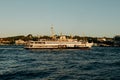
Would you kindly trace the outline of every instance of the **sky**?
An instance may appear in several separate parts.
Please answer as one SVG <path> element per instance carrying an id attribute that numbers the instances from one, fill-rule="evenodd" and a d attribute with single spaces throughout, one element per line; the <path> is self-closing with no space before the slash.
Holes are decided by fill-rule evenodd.
<path id="1" fill-rule="evenodd" d="M 51 27 L 53 24 L 55 34 L 59 35 L 61 33 L 65 35 L 77 35 L 82 36 L 101 37 L 113 37 L 120 34 L 120 0 L 0 0 L 0 37 L 12 36 L 23 35 L 33 34 L 34 35 L 51 35 Z"/>

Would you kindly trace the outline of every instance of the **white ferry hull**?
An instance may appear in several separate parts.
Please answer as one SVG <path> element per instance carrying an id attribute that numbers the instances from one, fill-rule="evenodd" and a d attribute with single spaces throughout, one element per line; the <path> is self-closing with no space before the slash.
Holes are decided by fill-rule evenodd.
<path id="1" fill-rule="evenodd" d="M 54 42 L 56 41 L 51 42 L 53 41 L 49 42 L 44 42 L 44 44 L 38 44 L 42 42 L 36 41 L 34 42 L 30 42 L 30 43 L 26 45 L 25 49 L 90 49 L 92 47 L 93 43 L 85 43 L 83 44 L 79 42 L 56 42 L 58 41 Z"/>

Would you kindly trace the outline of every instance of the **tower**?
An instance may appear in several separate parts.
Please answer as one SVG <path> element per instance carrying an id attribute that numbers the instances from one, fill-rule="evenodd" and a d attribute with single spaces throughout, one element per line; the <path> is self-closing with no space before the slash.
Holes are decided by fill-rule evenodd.
<path id="1" fill-rule="evenodd" d="M 51 26 L 51 36 L 54 41 L 56 39 L 53 27 L 53 23 Z"/>

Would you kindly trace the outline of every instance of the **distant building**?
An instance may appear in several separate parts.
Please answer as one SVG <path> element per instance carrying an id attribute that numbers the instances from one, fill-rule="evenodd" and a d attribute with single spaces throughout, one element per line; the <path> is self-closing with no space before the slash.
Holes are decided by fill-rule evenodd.
<path id="1" fill-rule="evenodd" d="M 104 38 L 97 38 L 97 41 L 102 42 L 106 41 L 106 38 L 102 37 Z"/>
<path id="2" fill-rule="evenodd" d="M 0 44 L 4 45 L 9 44 L 10 44 L 10 41 L 6 41 L 4 40 L 0 42 Z"/>
<path id="3" fill-rule="evenodd" d="M 15 43 L 17 45 L 24 45 L 26 42 L 24 40 L 18 39 L 20 40 L 16 40 Z"/>
<path id="4" fill-rule="evenodd" d="M 60 38 L 61 41 L 66 41 L 66 39 L 67 41 L 66 36 L 62 35 Z"/>
<path id="5" fill-rule="evenodd" d="M 1 37 L 0 40 L 0 46 L 2 43 L 3 39 Z"/>
<path id="6" fill-rule="evenodd" d="M 120 35 L 116 35 L 114 38 L 114 46 L 119 46 L 120 48 Z"/>

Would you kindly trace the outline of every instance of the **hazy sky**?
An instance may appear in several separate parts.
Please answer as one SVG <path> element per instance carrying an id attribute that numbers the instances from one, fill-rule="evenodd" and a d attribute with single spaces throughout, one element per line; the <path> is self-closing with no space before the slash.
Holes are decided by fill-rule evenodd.
<path id="1" fill-rule="evenodd" d="M 50 28 L 52 23 L 54 25 L 54 29 L 56 33 L 56 34 L 60 34 L 62 32 L 63 34 L 72 35 L 77 35 L 84 36 L 82 35 L 91 36 L 105 36 L 112 37 L 116 35 L 120 34 L 120 0 L 0 0 L 0 37 L 6 36 L 21 35 L 33 34 L 34 35 L 50 35 Z"/>

